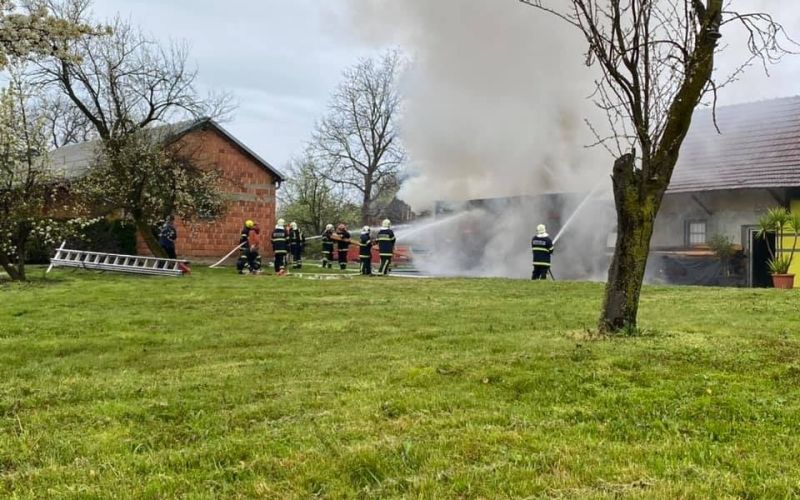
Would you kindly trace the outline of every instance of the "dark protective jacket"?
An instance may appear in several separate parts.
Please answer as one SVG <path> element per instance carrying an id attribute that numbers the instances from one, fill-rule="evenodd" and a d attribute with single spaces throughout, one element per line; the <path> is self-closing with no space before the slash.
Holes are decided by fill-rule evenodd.
<path id="1" fill-rule="evenodd" d="M 551 259 L 554 249 L 554 245 L 552 239 L 548 236 L 534 236 L 531 243 L 532 247 L 533 263 L 534 266 L 549 267 L 551 266 Z"/>
<path id="2" fill-rule="evenodd" d="M 303 232 L 299 229 L 295 230 L 290 230 L 288 238 L 289 243 L 290 247 L 295 248 L 299 247 L 302 251 L 305 245 L 305 236 Z"/>
<path id="3" fill-rule="evenodd" d="M 250 232 L 254 229 L 245 227 L 241 229 L 239 244 L 240 243 L 242 250 L 249 250 L 249 240 Z"/>
<path id="4" fill-rule="evenodd" d="M 339 251 L 347 251 L 349 247 L 351 235 L 347 230 L 340 231 L 342 232 L 337 231 L 337 233 L 341 238 L 343 240 L 337 241 L 337 247 Z"/>
<path id="5" fill-rule="evenodd" d="M 274 254 L 279 255 L 287 253 L 288 245 L 287 238 L 287 234 L 285 229 L 281 227 L 277 227 L 272 231 L 271 241 Z"/>
<path id="6" fill-rule="evenodd" d="M 332 234 L 333 234 L 333 230 L 326 230 L 322 235 L 322 249 L 323 253 L 329 253 L 333 252 L 334 246 L 334 242 L 331 238 Z"/>
<path id="7" fill-rule="evenodd" d="M 166 222 L 163 226 L 160 232 L 160 241 L 159 241 L 162 246 L 174 246 L 177 238 L 177 231 L 173 223 Z"/>
<path id="8" fill-rule="evenodd" d="M 377 236 L 377 240 L 379 251 L 380 256 L 385 257 L 389 257 L 393 256 L 395 244 L 396 240 L 394 232 L 390 229 L 384 228 L 379 231 Z"/>
<path id="9" fill-rule="evenodd" d="M 369 233 L 362 233 L 360 237 L 359 247 L 359 255 L 361 259 L 371 259 L 372 240 Z"/>

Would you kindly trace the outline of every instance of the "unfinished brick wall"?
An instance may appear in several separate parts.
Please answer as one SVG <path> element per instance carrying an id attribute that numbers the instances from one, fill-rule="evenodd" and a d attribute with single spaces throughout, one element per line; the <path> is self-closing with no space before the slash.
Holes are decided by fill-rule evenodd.
<path id="1" fill-rule="evenodd" d="M 223 172 L 222 188 L 226 195 L 226 213 L 221 217 L 210 222 L 195 221 L 189 225 L 177 220 L 178 238 L 176 244 L 178 257 L 204 261 L 218 260 L 238 244 L 239 235 L 245 220 L 251 219 L 259 223 L 262 229 L 262 239 L 269 240 L 267 236 L 276 223 L 276 178 L 248 155 L 213 128 L 195 130 L 179 140 L 178 147 L 194 156 L 199 166 L 215 166 Z M 150 254 L 140 237 L 137 246 L 139 254 Z M 271 249 L 268 242 L 261 251 L 264 256 L 271 256 Z"/>

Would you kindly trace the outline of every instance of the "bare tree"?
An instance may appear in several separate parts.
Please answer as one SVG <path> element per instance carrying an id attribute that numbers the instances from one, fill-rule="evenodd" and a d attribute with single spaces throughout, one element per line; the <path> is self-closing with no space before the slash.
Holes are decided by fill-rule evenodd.
<path id="1" fill-rule="evenodd" d="M 107 181 L 117 184 L 114 191 L 138 193 L 140 185 L 150 185 L 146 180 L 137 185 L 131 183 L 143 180 L 149 173 L 147 165 L 141 172 L 130 172 L 131 165 L 114 165 L 115 161 L 128 161 L 133 157 L 130 148 L 142 154 L 141 132 L 154 126 L 188 118 L 213 117 L 218 119 L 231 110 L 229 95 L 201 96 L 197 90 L 197 71 L 188 64 L 188 47 L 184 44 L 171 44 L 165 47 L 143 35 L 138 29 L 118 18 L 110 26 L 110 32 L 103 36 L 66 41 L 62 53 L 74 54 L 78 57 L 53 57 L 37 62 L 30 76 L 37 85 L 56 90 L 79 111 L 102 142 L 101 152 L 106 157 L 101 163 L 104 171 L 113 176 Z M 75 24 L 91 24 L 89 17 L 90 0 L 46 0 L 51 16 Z M 164 255 L 150 228 L 151 221 L 147 220 L 148 207 L 129 204 L 146 198 L 146 194 L 128 199 L 125 207 L 133 218 L 141 236 L 153 254 Z M 65 140 L 59 134 L 82 133 L 77 119 L 69 131 L 59 130 L 59 123 L 54 123 L 56 140 Z M 176 174 L 184 169 L 168 169 Z M 148 152 L 150 158 L 159 157 L 152 152 Z M 161 181 L 174 183 L 167 178 Z"/>
<path id="2" fill-rule="evenodd" d="M 303 227 L 317 234 L 321 234 L 327 224 L 354 220 L 360 215 L 356 205 L 340 192 L 341 188 L 336 186 L 321 174 L 319 169 L 315 164 L 312 158 L 305 158 L 295 162 L 289 167 L 290 179 L 282 185 L 279 195 L 280 211 L 283 217 L 297 222 Z"/>
<path id="3" fill-rule="evenodd" d="M 401 104 L 401 99 L 397 86 L 401 63 L 400 54 L 395 51 L 389 51 L 380 60 L 364 59 L 344 73 L 344 80 L 333 95 L 328 114 L 318 125 L 311 146 L 325 176 L 333 182 L 359 193 L 361 205 L 361 222 L 365 224 L 374 216 L 373 203 L 395 185 L 397 172 L 405 160 L 405 153 L 399 138 L 397 122 Z"/>
<path id="4" fill-rule="evenodd" d="M 776 61 L 786 52 L 781 43 L 786 40 L 783 28 L 766 13 L 742 13 L 725 11 L 723 0 L 519 0 L 525 4 L 555 16 L 580 31 L 588 43 L 587 63 L 598 66 L 602 76 L 596 83 L 596 102 L 606 112 L 613 137 L 597 137 L 617 158 L 611 171 L 618 226 L 614 257 L 611 264 L 599 328 L 603 333 L 636 326 L 639 301 L 655 220 L 678 159 L 680 148 L 689 129 L 694 110 L 706 96 L 715 97 L 718 88 L 731 79 L 715 83 L 713 76 L 721 29 L 733 22 L 739 22 L 748 32 L 747 57 L 742 68 L 755 58 L 765 63 Z"/>

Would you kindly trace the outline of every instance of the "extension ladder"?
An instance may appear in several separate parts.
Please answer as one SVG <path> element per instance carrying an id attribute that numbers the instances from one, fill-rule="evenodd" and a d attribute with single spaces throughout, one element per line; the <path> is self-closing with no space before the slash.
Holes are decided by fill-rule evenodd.
<path id="1" fill-rule="evenodd" d="M 191 272 L 188 261 L 173 259 L 125 255 L 65 249 L 63 243 L 51 260 L 47 273 L 54 267 L 66 267 L 117 272 L 152 275 L 173 276 L 181 276 Z"/>

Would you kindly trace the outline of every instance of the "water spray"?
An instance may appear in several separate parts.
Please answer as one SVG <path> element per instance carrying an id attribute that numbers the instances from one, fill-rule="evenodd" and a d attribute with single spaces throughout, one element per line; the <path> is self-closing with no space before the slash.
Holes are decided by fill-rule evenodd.
<path id="1" fill-rule="evenodd" d="M 584 208 L 593 196 L 602 188 L 602 184 L 597 184 L 586 196 L 575 209 L 566 222 L 560 229 L 553 240 L 554 245 L 558 241 L 577 216 Z"/>

